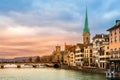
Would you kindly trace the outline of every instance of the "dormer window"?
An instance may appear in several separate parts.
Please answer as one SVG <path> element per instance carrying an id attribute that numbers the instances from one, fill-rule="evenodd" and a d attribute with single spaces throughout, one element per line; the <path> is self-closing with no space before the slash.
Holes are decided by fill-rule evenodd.
<path id="1" fill-rule="evenodd" d="M 116 20 L 116 26 L 120 25 L 120 20 Z"/>

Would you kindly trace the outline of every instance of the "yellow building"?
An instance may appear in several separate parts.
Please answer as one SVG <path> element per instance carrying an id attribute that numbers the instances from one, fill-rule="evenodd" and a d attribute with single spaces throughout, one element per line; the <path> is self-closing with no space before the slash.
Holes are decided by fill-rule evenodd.
<path id="1" fill-rule="evenodd" d="M 76 66 L 75 59 L 75 46 L 71 46 L 73 47 L 70 47 L 68 52 L 69 56 L 68 59 L 69 57 L 69 62 L 68 60 L 69 66 Z"/>
<path id="2" fill-rule="evenodd" d="M 88 66 L 92 66 L 92 52 L 93 46 L 94 45 L 90 44 L 86 46 L 84 46 L 84 65 Z"/>
<path id="3" fill-rule="evenodd" d="M 72 48 L 72 45 L 67 45 L 66 42 L 64 48 L 63 61 L 64 66 L 65 65 L 69 65 L 69 50 L 71 46 Z"/>
<path id="4" fill-rule="evenodd" d="M 83 66 L 84 53 L 84 48 L 83 44 L 79 43 L 76 45 L 75 52 L 75 60 L 76 66 L 80 67 Z"/>
<path id="5" fill-rule="evenodd" d="M 53 50 L 52 58 L 52 62 L 57 63 L 62 63 L 63 59 L 63 52 L 61 51 L 61 47 L 60 46 L 56 46 L 56 50 L 54 52 Z"/>
<path id="6" fill-rule="evenodd" d="M 116 20 L 116 24 L 114 26 L 107 30 L 108 32 L 109 30 L 109 41 L 110 39 L 109 44 L 109 48 L 112 60 L 113 59 L 120 59 L 120 20 Z"/>

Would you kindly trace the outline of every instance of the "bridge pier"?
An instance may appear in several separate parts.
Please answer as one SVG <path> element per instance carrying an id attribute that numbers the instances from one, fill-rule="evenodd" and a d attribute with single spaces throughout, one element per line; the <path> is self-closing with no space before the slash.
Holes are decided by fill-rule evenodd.
<path id="1" fill-rule="evenodd" d="M 0 65 L 0 68 L 4 68 L 4 65 Z"/>
<path id="2" fill-rule="evenodd" d="M 17 68 L 21 68 L 21 65 L 17 65 Z"/>
<path id="3" fill-rule="evenodd" d="M 32 65 L 33 68 L 37 68 L 39 66 L 35 64 Z"/>

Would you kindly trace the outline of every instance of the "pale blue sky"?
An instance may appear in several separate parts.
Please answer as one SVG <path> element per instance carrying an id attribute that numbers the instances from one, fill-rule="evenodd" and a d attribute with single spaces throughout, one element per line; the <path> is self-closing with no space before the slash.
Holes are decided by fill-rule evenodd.
<path id="1" fill-rule="evenodd" d="M 97 33 L 97 32 L 101 33 L 102 32 L 106 32 L 106 28 L 107 29 L 115 24 L 115 20 L 120 18 L 120 13 L 119 15 L 120 9 L 120 4 L 119 6 L 120 1 L 118 0 L 0 0 L 0 16 L 6 16 L 18 23 L 16 24 L 31 26 L 29 27 L 40 26 L 47 26 L 52 27 L 59 24 L 56 23 L 68 25 L 72 24 L 72 26 L 68 26 L 61 28 L 66 31 L 74 31 L 79 33 L 84 26 L 85 10 L 87 4 L 88 10 L 89 22 L 89 26 L 92 33 L 93 34 Z M 59 26 L 57 27 L 61 27 L 63 26 Z"/>

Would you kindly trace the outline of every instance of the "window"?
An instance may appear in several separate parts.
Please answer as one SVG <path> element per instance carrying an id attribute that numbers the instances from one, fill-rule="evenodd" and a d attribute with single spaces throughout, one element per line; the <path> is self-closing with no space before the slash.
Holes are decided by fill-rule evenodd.
<path id="1" fill-rule="evenodd" d="M 111 59 L 109 58 L 109 57 L 105 59 L 107 60 Z"/>
<path id="2" fill-rule="evenodd" d="M 90 57 L 92 57 L 92 54 L 90 54 Z"/>
<path id="3" fill-rule="evenodd" d="M 115 37 L 115 42 L 117 42 L 116 35 Z"/>
<path id="4" fill-rule="evenodd" d="M 112 32 L 110 32 L 110 36 L 112 37 Z"/>
<path id="5" fill-rule="evenodd" d="M 114 34 L 116 35 L 116 29 Z"/>
<path id="6" fill-rule="evenodd" d="M 92 49 L 91 48 L 90 53 L 92 53 Z"/>
<path id="7" fill-rule="evenodd" d="M 111 44 L 112 42 L 112 37 L 111 39 Z"/>
<path id="8" fill-rule="evenodd" d="M 109 49 L 109 47 L 106 48 Z"/>
<path id="9" fill-rule="evenodd" d="M 120 41 L 120 35 L 119 37 L 119 43 Z"/>
<path id="10" fill-rule="evenodd" d="M 119 34 L 120 32 L 120 27 L 119 29 Z"/>
<path id="11" fill-rule="evenodd" d="M 106 52 L 106 55 L 110 55 L 110 53 L 108 52 Z"/>
<path id="12" fill-rule="evenodd" d="M 84 52 L 84 49 L 81 49 L 81 52 Z"/>
<path id="13" fill-rule="evenodd" d="M 83 59 L 80 60 L 83 61 Z"/>
<path id="14" fill-rule="evenodd" d="M 100 60 L 105 60 L 105 58 L 100 58 Z"/>

